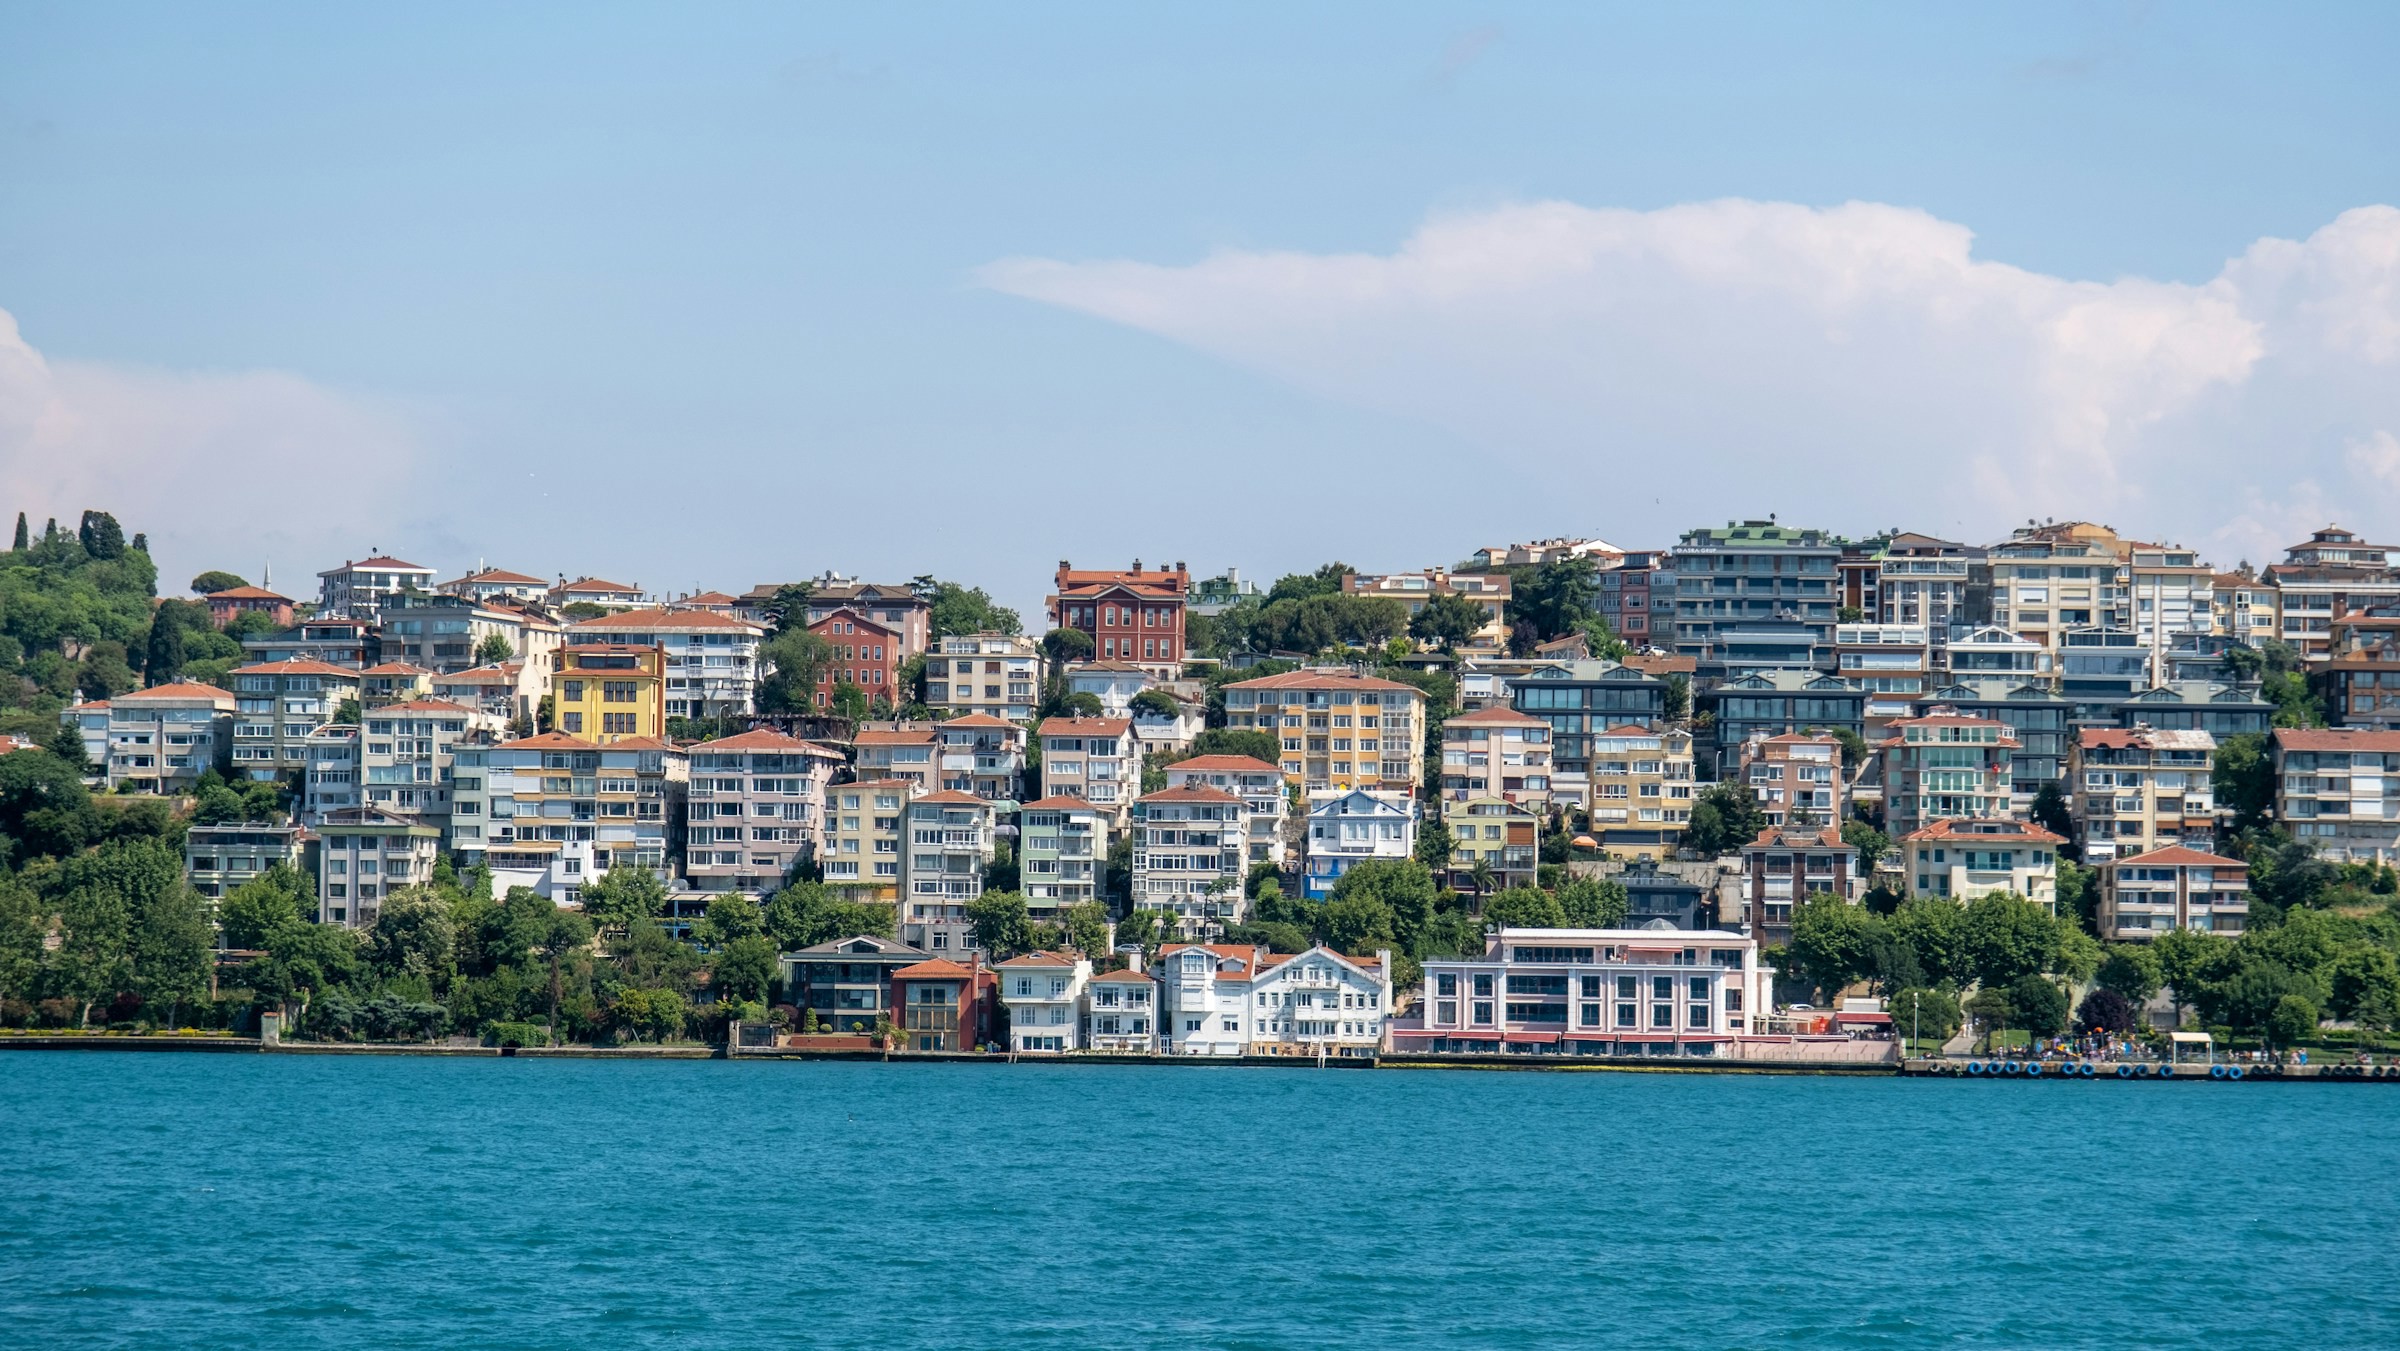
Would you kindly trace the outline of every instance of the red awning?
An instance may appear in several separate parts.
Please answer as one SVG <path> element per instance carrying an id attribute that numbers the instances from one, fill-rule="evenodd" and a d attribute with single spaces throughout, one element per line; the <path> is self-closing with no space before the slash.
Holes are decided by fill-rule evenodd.
<path id="1" fill-rule="evenodd" d="M 1561 1034 L 1553 1032 L 1524 1032 L 1513 1031 L 1502 1034 L 1502 1041 L 1524 1044 L 1555 1044 L 1560 1038 Z"/>
<path id="2" fill-rule="evenodd" d="M 1891 1014 L 1879 1012 L 1845 1012 L 1834 1015 L 1835 1023 L 1888 1024 L 1892 1022 Z"/>

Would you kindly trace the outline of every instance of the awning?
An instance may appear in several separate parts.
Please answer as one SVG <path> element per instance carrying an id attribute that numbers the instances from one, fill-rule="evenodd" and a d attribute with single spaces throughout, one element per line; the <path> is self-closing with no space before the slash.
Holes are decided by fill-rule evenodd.
<path id="1" fill-rule="evenodd" d="M 1512 1031 L 1502 1034 L 1501 1039 L 1508 1042 L 1522 1044 L 1556 1044 L 1562 1034 L 1553 1032 L 1526 1032 Z"/>
<path id="2" fill-rule="evenodd" d="M 1892 1017 L 1889 1013 L 1873 1012 L 1847 1012 L 1834 1015 L 1835 1023 L 1854 1023 L 1876 1025 L 1888 1024 L 1892 1022 Z"/>
<path id="3" fill-rule="evenodd" d="M 2209 1045 L 2212 1041 L 2210 1035 L 2204 1032 L 2195 1032 L 2175 1031 L 2170 1034 L 2171 1040 L 2177 1043 L 2186 1044 Z"/>

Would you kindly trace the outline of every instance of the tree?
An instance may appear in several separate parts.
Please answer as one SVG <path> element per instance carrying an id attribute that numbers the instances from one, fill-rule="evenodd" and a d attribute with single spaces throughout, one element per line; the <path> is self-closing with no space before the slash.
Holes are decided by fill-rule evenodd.
<path id="1" fill-rule="evenodd" d="M 81 728 L 72 724 L 60 724 L 44 742 L 45 749 L 79 777 L 91 772 L 92 767 L 85 747 Z"/>
<path id="2" fill-rule="evenodd" d="M 1059 929 L 1064 943 L 1095 962 L 1111 956 L 1110 926 L 1106 907 L 1095 901 L 1086 901 L 1061 908 L 1058 914 Z M 1013 892 L 987 893 L 987 895 L 1019 895 Z"/>
<path id="3" fill-rule="evenodd" d="M 1019 634 L 1023 629 L 1017 611 L 999 605 L 981 588 L 965 587 L 956 583 L 935 581 L 929 577 L 917 579 L 930 585 L 916 587 L 920 597 L 928 601 L 930 634 L 933 639 L 979 633 Z"/>
<path id="4" fill-rule="evenodd" d="M 1793 908 L 1791 941 L 1787 950 L 1793 970 L 1829 998 L 1874 970 L 1874 920 L 1860 908 L 1838 897 L 1819 893 Z"/>
<path id="5" fill-rule="evenodd" d="M 873 700 L 862 687 L 845 678 L 835 682 L 830 697 L 831 707 L 836 714 L 854 721 L 865 719 L 870 715 Z"/>
<path id="6" fill-rule="evenodd" d="M 1447 869 L 1455 847 L 1453 835 L 1445 822 L 1437 820 L 1425 823 L 1420 827 L 1412 856 L 1429 869 Z"/>
<path id="7" fill-rule="evenodd" d="M 25 552 L 29 547 L 28 521 L 25 513 L 21 510 L 17 516 L 14 534 L 13 550 L 20 553 Z"/>
<path id="8" fill-rule="evenodd" d="M 1504 928 L 1565 928 L 1568 924 L 1567 917 L 1557 898 L 1535 887 L 1517 886 L 1506 889 L 1487 899 L 1483 907 L 1483 916 L 1487 923 Z"/>
<path id="9" fill-rule="evenodd" d="M 1705 855 L 1717 855 L 1732 851 L 1753 841 L 1768 825 L 1766 815 L 1747 786 L 1737 782 L 1726 781 L 1713 784 L 1700 795 L 1694 805 L 1684 838 L 1685 845 Z"/>
<path id="10" fill-rule="evenodd" d="M 600 878 L 585 885 L 581 890 L 581 911 L 594 926 L 602 931 L 621 932 L 638 923 L 654 919 L 663 911 L 667 897 L 665 884 L 646 867 L 613 868 Z"/>
<path id="11" fill-rule="evenodd" d="M 1858 871 L 1862 874 L 1871 874 L 1878 861 L 1891 850 L 1891 841 L 1888 835 L 1867 822 L 1853 819 L 1843 823 L 1840 832 L 1841 839 L 1857 851 Z"/>
<path id="12" fill-rule="evenodd" d="M 703 917 L 694 927 L 694 935 L 704 947 L 720 948 L 742 938 L 763 936 L 766 931 L 761 903 L 745 893 L 728 891 L 712 897 L 708 903 Z"/>
<path id="13" fill-rule="evenodd" d="M 1181 715 L 1181 705 L 1170 695 L 1161 690 L 1153 689 L 1143 689 L 1134 695 L 1129 702 L 1130 711 L 1138 715 L 1145 715 L 1156 718 L 1171 719 Z"/>
<path id="14" fill-rule="evenodd" d="M 774 946 L 763 934 L 751 933 L 732 939 L 717 954 L 711 973 L 711 986 L 720 1000 L 755 1002 L 764 1001 L 776 971 L 777 957 Z"/>
<path id="15" fill-rule="evenodd" d="M 2135 1002 L 2119 991 L 2103 986 L 2092 990 L 2082 1001 L 2076 1012 L 2075 1025 L 2080 1028 L 2097 1030 L 2119 1035 L 2131 1032 L 2138 1023 L 2138 1008 Z"/>
<path id="16" fill-rule="evenodd" d="M 611 1023 L 638 1041 L 645 1038 L 662 1042 L 682 1032 L 688 1012 L 688 1001 L 681 991 L 665 988 L 627 988 L 618 992 L 610 1009 Z"/>
<path id="17" fill-rule="evenodd" d="M 1210 728 L 1200 733 L 1193 743 L 1193 756 L 1224 755 L 1246 756 L 1273 767 L 1281 762 L 1281 742 L 1271 733 L 1254 729 Z"/>
<path id="18" fill-rule="evenodd" d="M 139 683 L 129 664 L 125 644 L 113 641 L 102 641 L 91 645 L 77 674 L 76 687 L 87 699 L 104 700 L 132 690 Z"/>
<path id="19" fill-rule="evenodd" d="M 2330 1009 L 2338 1016 L 2368 1022 L 2377 1011 L 2400 1009 L 2400 960 L 2387 948 L 2359 945 L 2344 950 L 2332 964 Z"/>
<path id="20" fill-rule="evenodd" d="M 835 658 L 831 643 L 802 627 L 788 627 L 761 646 L 759 663 L 765 675 L 758 686 L 761 711 L 773 713 L 792 713 L 813 710 L 819 680 Z"/>
<path id="21" fill-rule="evenodd" d="M 1439 896 L 1431 872 L 1418 860 L 1372 859 L 1358 862 L 1336 881 L 1328 903 L 1370 897 L 1390 916 L 1390 933 L 1398 947 L 1417 956 L 1435 916 Z M 1266 895 L 1266 886 L 1260 887 L 1261 896 Z"/>
<path id="22" fill-rule="evenodd" d="M 2061 856 L 2055 859 L 2055 903 L 2058 914 L 2063 918 L 2071 918 L 2082 928 L 2088 930 L 2096 927 L 2099 892 L 2096 871 Z"/>
<path id="23" fill-rule="evenodd" d="M 1339 952 L 1356 955 L 1368 953 L 1395 944 L 1396 917 L 1390 906 L 1370 891 L 1355 890 L 1350 894 L 1328 901 L 1320 913 L 1317 937 L 1327 946 Z"/>
<path id="24" fill-rule="evenodd" d="M 966 915 L 978 945 L 995 960 L 1003 960 L 1033 950 L 1033 936 L 1031 920 L 1023 895 L 1017 892 L 985 892 L 965 907 Z"/>
<path id="25" fill-rule="evenodd" d="M 2305 994 L 2287 993 L 2278 998 L 2265 1022 L 2265 1032 L 2274 1043 L 2289 1047 L 2315 1038 L 2320 1016 L 2318 1008 Z"/>
<path id="26" fill-rule="evenodd" d="M 2058 922 L 2040 906 L 2021 897 L 2005 893 L 1996 893 L 1976 898 L 1966 906 L 1963 925 L 1964 952 L 1975 980 L 1988 987 L 2005 986 L 2023 977 L 2052 969 L 2059 945 Z"/>
<path id="27" fill-rule="evenodd" d="M 2150 944 L 2159 966 L 2161 976 L 2174 1004 L 2178 1027 L 2182 1026 L 2182 1014 L 2187 1005 L 2198 1001 L 2209 985 L 2225 968 L 2231 957 L 2231 944 L 2220 935 L 2179 928 L 2164 932 Z"/>
<path id="28" fill-rule="evenodd" d="M 1691 715 L 1690 681 L 1688 676 L 1675 672 L 1665 677 L 1665 689 L 1662 711 L 1663 717 L 1670 722 L 1679 723 L 1689 719 Z"/>
<path id="29" fill-rule="evenodd" d="M 1062 704 L 1062 715 L 1070 717 L 1095 718 L 1105 716 L 1105 707 L 1097 694 L 1079 691 L 1067 695 Z"/>
<path id="30" fill-rule="evenodd" d="M 762 918 L 767 933 L 779 950 L 789 952 L 853 936 L 890 937 L 894 932 L 896 917 L 893 905 L 843 900 L 820 882 L 796 881 L 778 892 L 765 906 Z"/>
<path id="31" fill-rule="evenodd" d="M 246 580 L 237 574 L 221 570 L 209 570 L 196 575 L 190 583 L 190 591 L 203 596 L 247 586 Z"/>
<path id="32" fill-rule="evenodd" d="M 2212 759 L 2211 788 L 2218 804 L 2232 810 L 2231 828 L 2236 835 L 2254 831 L 2265 824 L 2273 805 L 2274 775 L 2264 733 L 2244 733 L 2228 736 L 2218 743 Z"/>
<path id="33" fill-rule="evenodd" d="M 1894 990 L 1887 1002 L 1897 1032 L 1910 1037 L 1935 1042 L 1945 1042 L 1957 1034 L 1963 1024 L 1963 1015 L 1956 993 L 1946 986 L 1913 986 Z"/>
<path id="34" fill-rule="evenodd" d="M 190 637 L 194 634 L 213 631 L 206 607 L 198 603 L 169 599 L 159 603 L 153 615 L 149 631 L 141 647 L 145 684 L 152 686 L 167 683 L 180 675 L 186 663 Z"/>
<path id="35" fill-rule="evenodd" d="M 368 962 L 390 977 L 420 977 L 436 992 L 446 987 L 455 972 L 457 936 L 448 901 L 433 888 L 405 887 L 386 895 L 365 945 Z"/>
<path id="36" fill-rule="evenodd" d="M 2057 781 L 2044 782 L 2034 796 L 2030 810 L 2031 820 L 2070 841 L 2077 836 L 2067 801 Z"/>
<path id="37" fill-rule="evenodd" d="M 1580 630 L 1596 614 L 1592 604 L 1599 591 L 1597 563 L 1587 555 L 1572 555 L 1543 562 L 1515 578 L 1506 616 L 1512 627 L 1512 644 L 1526 650 L 1534 644 Z"/>
<path id="38" fill-rule="evenodd" d="M 110 513 L 87 509 L 82 515 L 78 533 L 85 552 L 95 560 L 113 560 L 123 557 L 126 551 L 125 536 L 119 524 Z"/>
<path id="39" fill-rule="evenodd" d="M 202 1002 L 207 994 L 213 959 L 214 929 L 204 899 L 180 881 L 156 889 L 136 905 L 129 941 L 134 990 L 155 1010 L 164 1005 L 166 1026 L 176 1026 L 181 1007 Z"/>
<path id="40" fill-rule="evenodd" d="M 309 879 L 290 866 L 278 863 L 248 882 L 236 887 L 221 899 L 218 909 L 218 923 L 224 947 L 238 950 L 264 949 L 270 936 L 301 923 L 315 912 L 314 889 Z"/>
<path id="41" fill-rule="evenodd" d="M 2041 975 L 2027 973 L 2006 986 L 2015 1025 L 2036 1036 L 2056 1036 L 2066 1029 L 2069 1009 L 2067 995 L 2055 982 Z"/>
<path id="42" fill-rule="evenodd" d="M 2159 955 L 2149 943 L 2123 943 L 2109 946 L 2095 975 L 2099 987 L 2118 993 L 2136 1007 L 2147 1002 L 2163 985 L 2163 977 Z"/>
<path id="43" fill-rule="evenodd" d="M 1040 643 L 1048 662 L 1054 669 L 1070 663 L 1089 660 L 1094 650 L 1092 638 L 1082 630 L 1071 628 L 1055 628 L 1046 633 Z"/>
<path id="44" fill-rule="evenodd" d="M 1622 883 L 1614 879 L 1572 879 L 1560 886 L 1556 894 L 1569 928 L 1614 928 L 1623 924 L 1629 912 L 1629 896 Z"/>
<path id="45" fill-rule="evenodd" d="M 473 658 L 478 665 L 496 665 L 512 660 L 516 655 L 514 646 L 503 633 L 494 632 L 486 635 L 476 646 Z"/>
<path id="46" fill-rule="evenodd" d="M 1408 622 L 1407 628 L 1410 636 L 1426 642 L 1436 643 L 1446 651 L 1474 637 L 1489 622 L 1489 616 L 1481 605 L 1455 592 L 1441 592 L 1429 599 Z"/>

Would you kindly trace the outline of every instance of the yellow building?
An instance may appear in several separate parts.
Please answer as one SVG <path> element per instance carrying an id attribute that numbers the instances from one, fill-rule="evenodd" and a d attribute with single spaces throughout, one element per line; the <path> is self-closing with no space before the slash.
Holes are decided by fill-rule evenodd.
<path id="1" fill-rule="evenodd" d="M 1611 855 L 1658 860 L 1673 855 L 1689 822 L 1696 791 L 1691 735 L 1679 729 L 1621 725 L 1591 736 L 1588 802 L 1591 832 Z"/>
<path id="2" fill-rule="evenodd" d="M 906 779 L 877 779 L 840 784 L 828 790 L 819 859 L 825 884 L 845 901 L 896 904 L 900 895 L 904 809 L 920 789 Z"/>
<path id="3" fill-rule="evenodd" d="M 1412 794 L 1423 776 L 1425 696 L 1411 685 L 1360 674 L 1345 668 L 1310 668 L 1228 684 L 1224 691 L 1228 726 L 1270 732 L 1281 741 L 1280 767 L 1289 781 L 1313 793 L 1364 790 Z"/>
<path id="4" fill-rule="evenodd" d="M 1448 806 L 1445 822 L 1454 841 L 1445 882 L 1454 889 L 1464 891 L 1474 888 L 1474 871 L 1479 860 L 1489 865 L 1496 889 L 1534 885 L 1539 875 L 1539 817 L 1522 805 L 1498 794 L 1477 795 Z"/>
<path id="5" fill-rule="evenodd" d="M 665 740 L 664 655 L 661 648 L 610 644 L 590 644 L 560 648 L 558 669 L 552 674 L 552 729 L 588 743 L 606 744 L 629 738 Z"/>

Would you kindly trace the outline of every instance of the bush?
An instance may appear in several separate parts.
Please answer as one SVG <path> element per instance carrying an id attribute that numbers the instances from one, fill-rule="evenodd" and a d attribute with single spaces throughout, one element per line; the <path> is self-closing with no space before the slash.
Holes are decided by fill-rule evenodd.
<path id="1" fill-rule="evenodd" d="M 2082 1029 L 2095 1029 L 2121 1035 L 2132 1031 L 2137 1023 L 2138 1011 L 2132 1000 L 2120 991 L 2103 986 L 2095 989 L 2085 997 L 2077 1011 L 2076 1026 Z"/>
<path id="2" fill-rule="evenodd" d="M 485 1027 L 483 1045 L 502 1047 L 545 1047 L 549 1040 L 547 1030 L 543 1025 L 523 1022 L 495 1022 Z"/>

